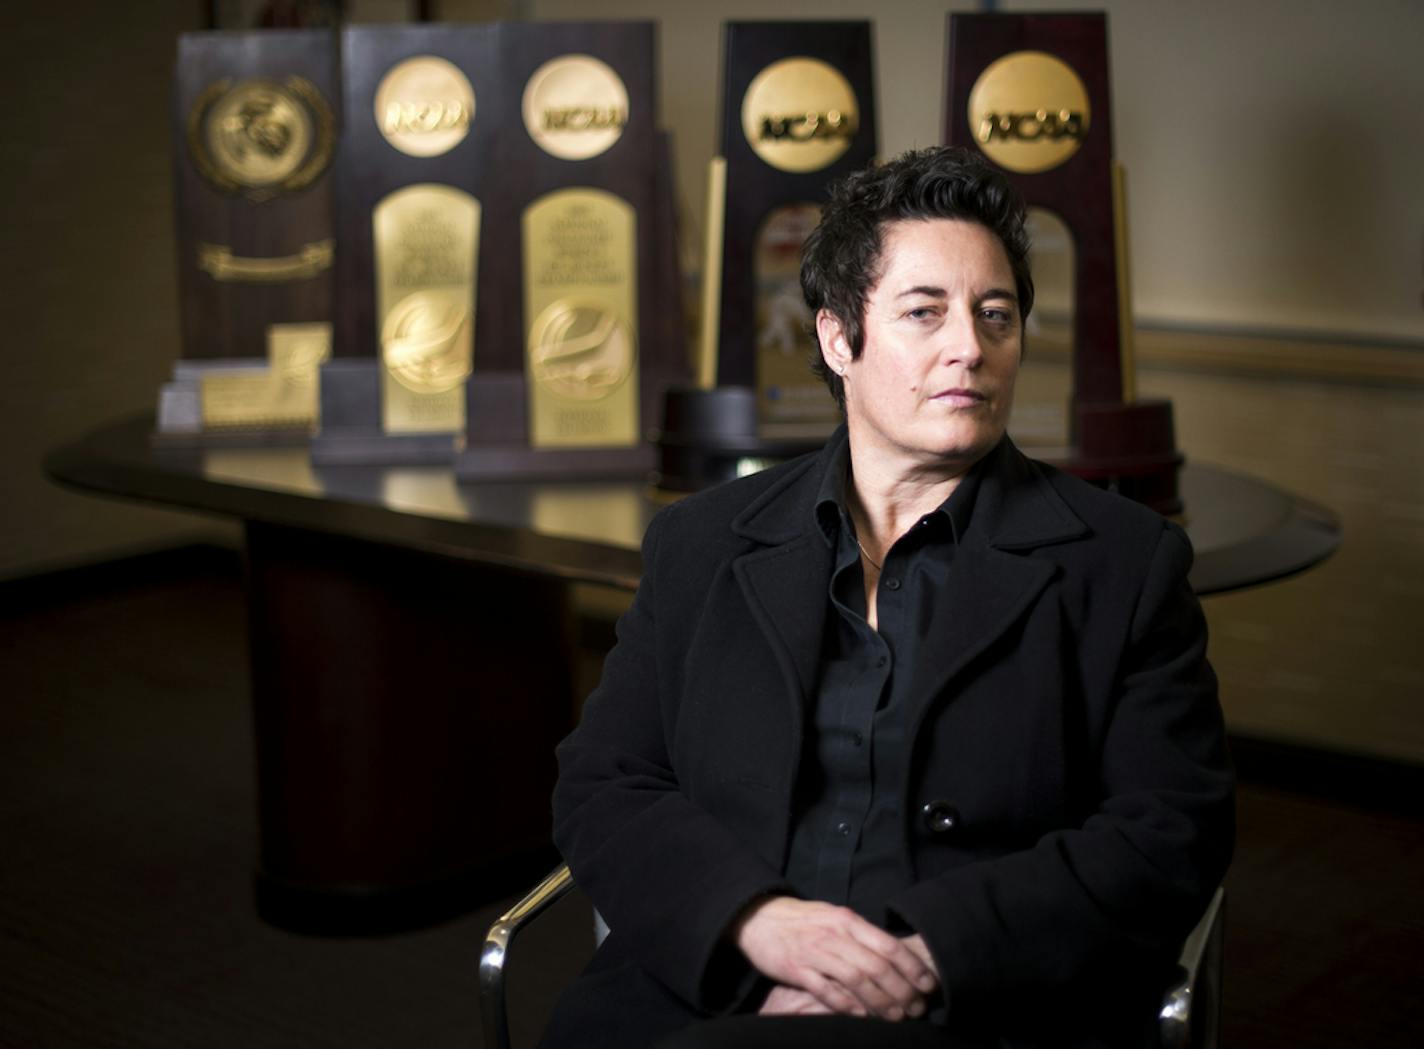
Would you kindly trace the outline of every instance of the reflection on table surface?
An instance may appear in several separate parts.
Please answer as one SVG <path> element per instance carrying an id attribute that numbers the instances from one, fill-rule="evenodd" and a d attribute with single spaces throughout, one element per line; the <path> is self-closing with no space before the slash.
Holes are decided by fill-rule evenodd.
<path id="1" fill-rule="evenodd" d="M 95 490 L 298 527 L 317 528 L 575 579 L 632 587 L 638 576 L 637 550 L 650 519 L 668 499 L 642 481 L 457 483 L 451 469 L 443 466 L 313 466 L 303 447 L 177 449 L 151 446 L 147 419 L 108 426 L 50 457 L 46 465 L 59 480 Z M 1331 512 L 1255 478 L 1189 460 L 1180 478 L 1186 509 L 1182 519 L 1198 553 L 1191 580 L 1201 594 L 1218 593 L 1283 577 L 1318 563 L 1339 545 L 1339 525 Z"/>
<path id="2" fill-rule="evenodd" d="M 492 483 L 460 484 L 448 467 L 424 466 L 367 467 L 353 466 L 314 466 L 299 448 L 271 449 L 211 449 L 199 451 L 201 475 L 210 482 L 315 498 L 326 498 L 380 506 L 398 513 L 519 528 L 531 528 L 546 535 L 637 549 L 648 521 L 661 504 L 656 491 L 637 482 Z"/>

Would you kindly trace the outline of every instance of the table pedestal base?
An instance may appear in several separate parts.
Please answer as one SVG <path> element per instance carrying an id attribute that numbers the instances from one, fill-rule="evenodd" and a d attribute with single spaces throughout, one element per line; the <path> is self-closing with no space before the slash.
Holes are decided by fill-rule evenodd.
<path id="1" fill-rule="evenodd" d="M 453 916 L 501 894 L 529 870 L 548 864 L 554 744 L 572 728 L 572 646 L 567 589 L 562 583 L 388 545 L 251 521 L 246 525 L 252 673 L 258 767 L 260 850 L 258 898 L 264 917 L 298 931 L 361 932 L 408 928 Z"/>

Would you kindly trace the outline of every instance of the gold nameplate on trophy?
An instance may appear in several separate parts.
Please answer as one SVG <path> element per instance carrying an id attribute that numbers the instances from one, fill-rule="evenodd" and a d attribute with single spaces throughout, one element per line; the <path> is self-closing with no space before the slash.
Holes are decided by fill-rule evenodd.
<path id="1" fill-rule="evenodd" d="M 637 376 L 636 215 L 631 205 L 609 192 L 575 187 L 547 194 L 525 210 L 522 221 L 525 315 L 529 324 L 526 346 L 526 371 L 529 393 L 530 445 L 536 448 L 633 446 L 639 442 L 639 392 Z"/>
<path id="2" fill-rule="evenodd" d="M 331 355 L 331 325 L 326 323 L 273 324 L 268 331 L 268 362 L 266 367 L 236 369 L 203 375 L 200 382 L 201 423 L 205 429 L 230 429 L 310 426 L 316 423 L 318 415 L 318 377 L 320 365 Z"/>
<path id="3" fill-rule="evenodd" d="M 1059 58 L 1042 51 L 1019 51 L 1000 58 L 986 67 L 973 86 L 968 99 L 968 123 L 976 143 L 991 160 L 1010 171 L 1027 174 L 1048 171 L 1061 165 L 1077 152 L 1088 132 L 1090 115 L 1087 89 L 1075 70 Z"/>
<path id="4" fill-rule="evenodd" d="M 281 283 L 310 279 L 321 275 L 331 268 L 334 254 L 334 241 L 330 238 L 301 246 L 300 251 L 288 256 L 269 258 L 242 257 L 235 254 L 230 246 L 204 243 L 197 244 L 197 268 L 216 281 L 223 283 Z"/>
<path id="5" fill-rule="evenodd" d="M 451 186 L 423 183 L 404 187 L 383 199 L 373 212 L 377 318 L 382 366 L 382 425 L 386 433 L 418 433 L 459 431 L 465 424 L 464 382 L 472 368 L 477 255 L 481 210 L 478 200 Z"/>
<path id="6" fill-rule="evenodd" d="M 839 70 L 820 59 L 798 56 L 779 60 L 767 66 L 753 79 L 744 96 L 741 111 L 742 128 L 752 149 L 762 160 L 778 170 L 798 173 L 816 171 L 830 165 L 844 154 L 855 137 L 859 126 L 856 96 L 851 84 Z"/>

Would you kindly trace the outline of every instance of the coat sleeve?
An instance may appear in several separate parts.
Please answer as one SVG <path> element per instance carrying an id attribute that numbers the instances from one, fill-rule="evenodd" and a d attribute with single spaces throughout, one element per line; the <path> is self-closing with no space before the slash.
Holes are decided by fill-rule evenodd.
<path id="1" fill-rule="evenodd" d="M 730 1007 L 753 991 L 756 975 L 724 935 L 738 913 L 755 897 L 786 890 L 779 872 L 684 795 L 669 756 L 678 716 L 676 689 L 661 680 L 679 659 L 659 633 L 659 585 L 667 566 L 660 558 L 660 540 L 678 508 L 675 504 L 654 517 L 643 542 L 644 576 L 630 608 L 617 625 L 617 643 L 607 657 L 601 682 L 586 702 L 578 728 L 558 747 L 559 776 L 553 799 L 555 843 L 570 866 L 576 883 L 587 893 L 620 944 L 647 971 L 696 1008 L 712 1013 Z"/>
<path id="2" fill-rule="evenodd" d="M 892 899 L 890 909 L 925 938 L 938 965 L 950 1014 L 983 1000 L 1035 991 L 1059 991 L 1102 976 L 1108 979 L 1172 958 L 1224 874 L 1234 841 L 1234 785 L 1213 673 L 1205 657 L 1207 625 L 1186 577 L 1192 558 L 1189 542 L 1177 527 L 1167 524 L 1160 535 L 1136 603 L 1118 671 L 1100 757 L 1098 807 L 1079 827 L 1048 833 L 1030 849 L 959 867 L 914 885 Z"/>

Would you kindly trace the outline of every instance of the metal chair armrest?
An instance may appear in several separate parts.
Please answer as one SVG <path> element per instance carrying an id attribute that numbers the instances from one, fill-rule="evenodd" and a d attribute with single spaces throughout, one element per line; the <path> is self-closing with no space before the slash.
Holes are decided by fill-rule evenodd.
<path id="1" fill-rule="evenodd" d="M 567 864 L 553 871 L 531 891 L 495 921 L 486 934 L 481 953 L 479 969 L 483 1027 L 487 1049 L 509 1049 L 510 1043 L 504 974 L 507 957 L 515 937 L 522 929 L 575 887 Z"/>
<path id="2" fill-rule="evenodd" d="M 1159 1013 L 1161 1042 L 1165 1049 L 1191 1049 L 1217 1045 L 1219 1023 L 1219 992 L 1222 944 L 1225 914 L 1224 889 L 1218 886 L 1202 916 L 1185 941 L 1178 962 L 1180 979 L 1167 990 Z"/>

